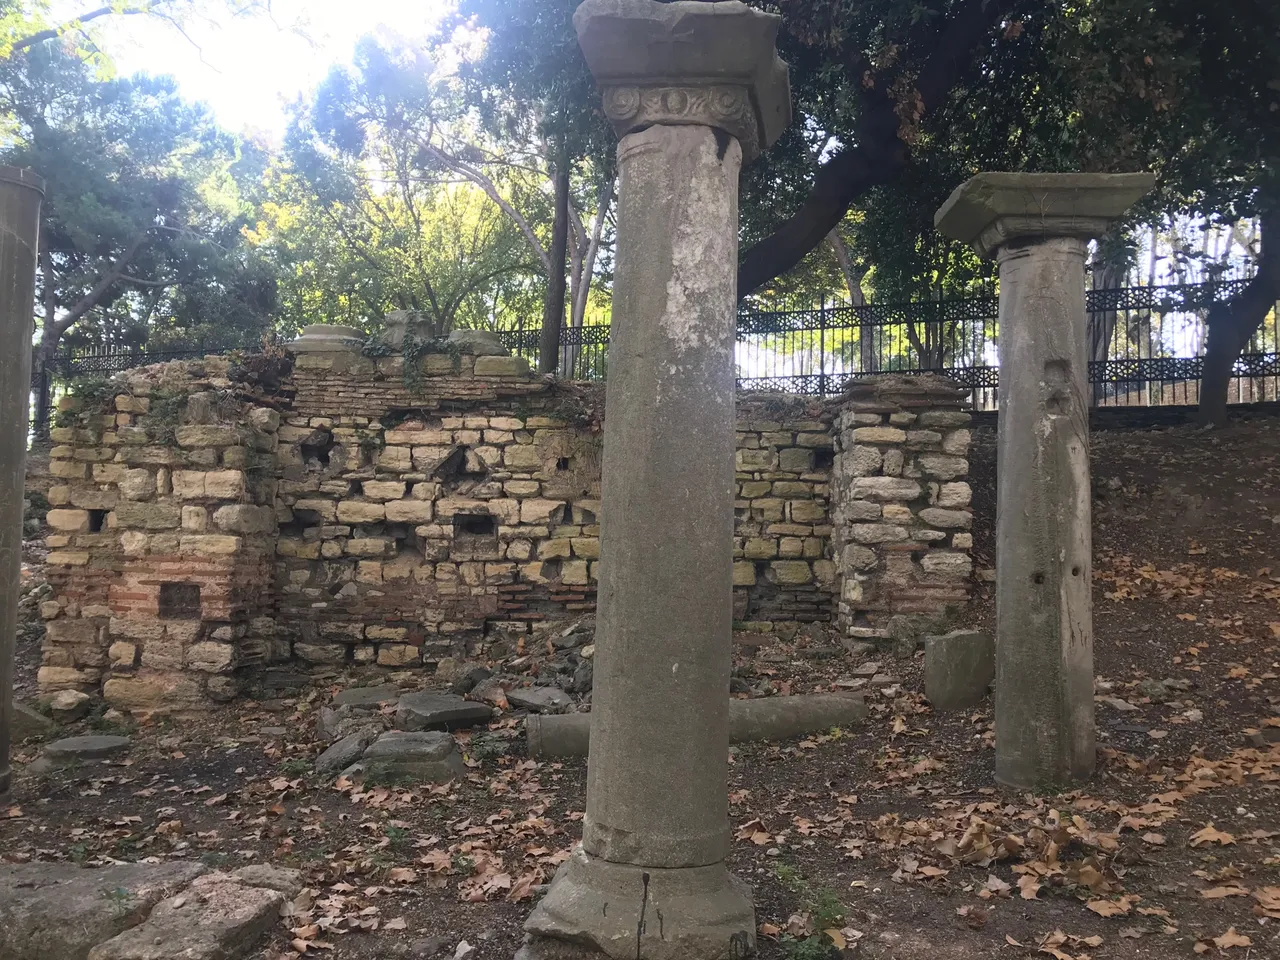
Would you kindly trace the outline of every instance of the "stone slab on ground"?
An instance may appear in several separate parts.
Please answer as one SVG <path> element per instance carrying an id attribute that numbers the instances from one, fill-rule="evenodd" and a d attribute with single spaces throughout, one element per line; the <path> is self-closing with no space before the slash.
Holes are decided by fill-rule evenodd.
<path id="1" fill-rule="evenodd" d="M 390 731 L 383 734 L 365 751 L 362 761 L 366 776 L 405 778 L 431 782 L 445 782 L 462 776 L 466 769 L 462 757 L 451 735 L 441 732 L 420 732 Z"/>
<path id="2" fill-rule="evenodd" d="M 232 871 L 234 876 L 249 886 L 266 888 L 280 892 L 288 899 L 292 899 L 301 891 L 303 884 L 300 870 L 268 864 L 252 864 Z"/>
<path id="3" fill-rule="evenodd" d="M 989 687 L 995 676 L 995 644 L 992 635 L 973 630 L 957 630 L 944 635 L 927 637 L 925 643 L 925 693 L 935 709 L 941 711 L 964 709 L 972 706 L 985 699 Z"/>
<path id="4" fill-rule="evenodd" d="M 387 704 L 395 703 L 400 699 L 402 692 L 399 687 L 392 684 L 375 686 L 351 688 L 340 691 L 334 695 L 331 702 L 334 707 L 348 706 L 354 709 L 376 710 Z"/>
<path id="5" fill-rule="evenodd" d="M 486 704 L 466 700 L 461 696 L 427 691 L 402 695 L 399 699 L 395 722 L 396 728 L 402 731 L 449 730 L 468 728 L 474 726 L 488 724 L 492 718 L 492 708 Z"/>
<path id="6" fill-rule="evenodd" d="M 85 735 L 60 739 L 46 745 L 43 752 L 43 759 L 56 766 L 64 765 L 79 761 L 92 761 L 106 759 L 126 752 L 132 743 L 128 737 L 113 735 Z"/>
<path id="7" fill-rule="evenodd" d="M 366 750 L 378 737 L 383 732 L 379 726 L 370 724 L 362 729 L 351 733 L 334 743 L 321 753 L 315 762 L 315 772 L 320 775 L 336 773 L 359 760 Z"/>
<path id="8" fill-rule="evenodd" d="M 68 864 L 31 863 L 16 865 L 0 865 L 0 956 L 7 960 L 85 960 L 91 948 L 144 921 L 154 905 L 178 891 L 207 871 L 200 863 L 175 862 L 160 864 L 123 864 L 94 869 Z"/>
<path id="9" fill-rule="evenodd" d="M 572 704 L 572 698 L 564 691 L 557 687 L 535 686 L 523 688 L 514 688 L 507 692 L 508 701 L 514 707 L 541 713 L 562 713 Z"/>
<path id="10" fill-rule="evenodd" d="M 157 904 L 146 921 L 91 949 L 86 960 L 233 960 L 244 956 L 275 923 L 286 896 L 278 890 L 252 886 L 227 873 L 214 873 L 200 877 L 181 893 Z"/>

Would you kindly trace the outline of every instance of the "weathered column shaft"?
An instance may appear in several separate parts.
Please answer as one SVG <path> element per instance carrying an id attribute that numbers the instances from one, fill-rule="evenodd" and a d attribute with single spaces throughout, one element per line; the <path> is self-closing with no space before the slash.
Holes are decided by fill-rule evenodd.
<path id="1" fill-rule="evenodd" d="M 29 171 L 6 167 L 0 169 L 0 345 L 0 475 L 0 795 L 9 789 L 15 641 L 20 580 L 29 400 L 31 384 L 31 346 L 37 242 L 44 182 Z"/>
<path id="2" fill-rule="evenodd" d="M 626 319 L 612 335 L 606 405 L 610 412 L 604 455 L 597 655 L 593 693 L 593 726 L 583 849 L 605 860 L 667 868 L 719 863 L 727 853 L 727 694 L 731 661 L 734 414 L 734 332 L 737 250 L 737 187 L 742 152 L 735 139 L 701 126 L 655 126 L 623 138 L 619 146 L 620 186 L 618 270 L 614 287 L 615 311 Z"/>
<path id="3" fill-rule="evenodd" d="M 1017 786 L 1061 786 L 1091 776 L 1095 765 L 1091 591 L 1091 501 L 1089 460 L 1084 265 L 1087 241 L 1075 236 L 1000 246 L 999 354 L 1001 374 L 998 432 L 996 774 L 998 781 Z"/>

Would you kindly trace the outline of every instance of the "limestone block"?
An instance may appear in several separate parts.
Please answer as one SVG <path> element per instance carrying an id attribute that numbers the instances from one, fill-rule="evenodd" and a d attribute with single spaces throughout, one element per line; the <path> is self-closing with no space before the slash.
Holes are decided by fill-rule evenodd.
<path id="1" fill-rule="evenodd" d="M 533 444 L 517 444 L 507 446 L 503 450 L 503 465 L 513 470 L 540 470 L 543 465 L 542 456 Z"/>
<path id="2" fill-rule="evenodd" d="M 204 506 L 182 506 L 181 525 L 184 531 L 195 533 L 203 533 L 207 531 L 208 525 L 208 512 Z"/>
<path id="3" fill-rule="evenodd" d="M 306 542 L 292 538 L 281 538 L 276 541 L 276 552 L 278 556 L 310 560 L 320 559 L 322 545 L 318 542 Z"/>
<path id="4" fill-rule="evenodd" d="M 886 504 L 883 509 L 882 514 L 882 519 L 889 523 L 908 524 L 912 523 L 915 517 L 910 508 L 901 504 Z"/>
<path id="5" fill-rule="evenodd" d="M 237 427 L 227 425 L 186 425 L 176 428 L 175 435 L 178 445 L 187 448 L 204 448 L 236 445 L 240 442 Z"/>
<path id="6" fill-rule="evenodd" d="M 62 460 L 51 460 L 49 467 L 49 472 L 52 477 L 67 479 L 82 479 L 86 477 L 88 465 L 82 462 Z"/>
<path id="7" fill-rule="evenodd" d="M 968 533 L 957 533 L 952 536 L 951 542 L 954 549 L 961 550 L 967 550 L 972 549 L 973 543 L 972 535 Z"/>
<path id="8" fill-rule="evenodd" d="M 778 553 L 779 557 L 793 559 L 802 557 L 804 548 L 804 540 L 798 537 L 782 537 L 779 542 Z"/>
<path id="9" fill-rule="evenodd" d="M 42 693 L 54 692 L 60 690 L 96 686 L 102 672 L 96 668 L 80 669 L 69 667 L 41 666 L 37 674 L 37 682 Z"/>
<path id="10" fill-rule="evenodd" d="M 246 477 L 243 471 L 234 469 L 209 471 L 205 475 L 205 495 L 210 498 L 229 500 L 243 500 L 246 496 Z"/>
<path id="11" fill-rule="evenodd" d="M 368 500 L 381 501 L 398 500 L 405 496 L 406 490 L 406 484 L 402 481 L 384 481 L 366 480 L 361 485 L 361 492 Z"/>
<path id="12" fill-rule="evenodd" d="M 749 559 L 772 559 L 778 555 L 778 540 L 771 538 L 749 538 L 744 545 L 743 552 L 744 556 Z"/>
<path id="13" fill-rule="evenodd" d="M 204 703 L 205 699 L 197 679 L 174 672 L 149 672 L 125 677 L 113 677 L 107 680 L 103 687 L 103 699 L 110 705 L 128 712 L 145 714 L 166 712 L 194 708 Z"/>
<path id="14" fill-rule="evenodd" d="M 343 523 L 358 524 L 379 522 L 386 518 L 386 510 L 384 504 L 359 501 L 342 501 L 337 504 L 337 519 Z"/>
<path id="15" fill-rule="evenodd" d="M 473 372 L 476 377 L 524 377 L 529 375 L 529 366 L 528 361 L 520 357 L 494 356 L 481 356 L 476 358 Z"/>
<path id="16" fill-rule="evenodd" d="M 833 585 L 836 581 L 838 573 L 836 565 L 833 561 L 825 559 L 815 559 L 812 564 L 814 579 L 819 583 L 825 586 Z"/>
<path id="17" fill-rule="evenodd" d="M 295 642 L 293 646 L 293 652 L 295 656 L 309 663 L 342 663 L 345 659 L 345 647 L 337 643 L 323 643 Z"/>
<path id="18" fill-rule="evenodd" d="M 235 666 L 237 658 L 233 644 L 210 641 L 203 641 L 191 645 L 186 651 L 185 662 L 188 669 L 209 673 L 223 673 L 231 671 Z"/>
<path id="19" fill-rule="evenodd" d="M 572 556 L 572 541 L 568 538 L 554 538 L 538 543 L 538 557 L 545 560 L 550 559 L 567 558 Z"/>
<path id="20" fill-rule="evenodd" d="M 814 450 L 798 447 L 781 449 L 778 453 L 778 466 L 779 470 L 803 473 L 812 470 L 814 462 Z M 823 435 L 824 440 L 830 439 Z"/>
<path id="21" fill-rule="evenodd" d="M 181 499 L 199 499 L 205 496 L 204 484 L 205 480 L 205 472 L 199 471 L 175 470 L 172 475 L 172 487 L 174 495 Z"/>
<path id="22" fill-rule="evenodd" d="M 184 553 L 191 553 L 209 556 L 223 556 L 237 553 L 241 549 L 242 539 L 237 536 L 213 535 L 192 535 L 181 537 L 180 549 Z"/>
<path id="23" fill-rule="evenodd" d="M 744 481 L 740 486 L 739 494 L 744 499 L 754 499 L 766 496 L 770 491 L 772 484 L 770 481 Z"/>
<path id="24" fill-rule="evenodd" d="M 131 500 L 146 500 L 156 492 L 156 479 L 153 471 L 143 468 L 134 468 L 125 471 L 118 482 L 118 486 L 120 495 Z"/>
<path id="25" fill-rule="evenodd" d="M 921 426 L 941 428 L 960 427 L 969 425 L 971 421 L 971 415 L 966 412 L 950 410 L 929 410 L 920 414 L 918 421 Z"/>
<path id="26" fill-rule="evenodd" d="M 770 566 L 774 581 L 778 583 L 790 585 L 799 585 L 808 583 L 812 581 L 812 570 L 809 563 L 796 560 L 779 560 L 771 563 Z"/>
<path id="27" fill-rule="evenodd" d="M 121 549 L 124 555 L 131 557 L 142 556 L 146 554 L 150 543 L 150 538 L 147 534 L 137 531 L 125 531 L 120 534 Z"/>
<path id="28" fill-rule="evenodd" d="M 972 489 L 967 482 L 959 481 L 957 482 L 944 483 L 940 485 L 935 501 L 937 506 L 945 508 L 956 508 L 968 506 L 972 499 Z"/>
<path id="29" fill-rule="evenodd" d="M 276 433 L 280 426 L 280 413 L 276 410 L 264 407 L 258 407 L 249 411 L 248 418 L 249 422 L 256 430 L 266 433 Z"/>
<path id="30" fill-rule="evenodd" d="M 377 654 L 377 663 L 386 666 L 405 666 L 421 661 L 421 651 L 419 647 L 408 644 L 389 643 L 379 646 Z"/>
<path id="31" fill-rule="evenodd" d="M 856 427 L 853 431 L 853 440 L 858 443 L 897 444 L 905 442 L 906 438 L 906 432 L 900 428 L 885 426 L 866 427 Z"/>
<path id="32" fill-rule="evenodd" d="M 391 522 L 420 524 L 430 522 L 433 515 L 433 503 L 429 500 L 395 500 L 385 504 L 385 515 L 387 520 Z"/>
<path id="33" fill-rule="evenodd" d="M 328 540 L 319 545 L 319 555 L 326 559 L 334 560 L 342 557 L 345 545 L 345 540 Z M 304 575 L 303 582 L 307 579 Z"/>
<path id="34" fill-rule="evenodd" d="M 943 439 L 942 435 L 936 431 L 919 429 L 907 431 L 906 446 L 910 449 L 916 450 L 932 448 L 940 444 Z"/>
<path id="35" fill-rule="evenodd" d="M 576 537 L 572 539 L 572 546 L 574 556 L 586 559 L 599 559 L 600 553 L 600 543 L 598 537 Z"/>
<path id="36" fill-rule="evenodd" d="M 922 566 L 926 574 L 958 578 L 968 578 L 972 571 L 972 561 L 968 553 L 944 551 L 929 551 L 922 560 Z"/>
<path id="37" fill-rule="evenodd" d="M 520 502 L 520 519 L 521 523 L 538 524 L 552 522 L 552 518 L 557 515 L 565 505 L 562 501 L 539 499 L 528 499 Z"/>
<path id="38" fill-rule="evenodd" d="M 925 454 L 917 457 L 917 463 L 926 476 L 947 480 L 966 475 L 969 468 L 968 462 L 965 458 L 941 454 Z"/>
<path id="39" fill-rule="evenodd" d="M 177 505 L 134 502 L 119 503 L 111 515 L 113 527 L 119 527 L 149 530 L 179 529 L 181 522 L 181 511 Z"/>
<path id="40" fill-rule="evenodd" d="M 779 498 L 806 499 L 813 497 L 813 484 L 797 481 L 775 481 L 772 486 L 772 495 Z"/>
<path id="41" fill-rule="evenodd" d="M 839 505 L 837 509 L 841 522 L 856 521 L 868 521 L 877 520 L 882 517 L 883 508 L 880 504 L 867 501 L 851 500 Z"/>
<path id="42" fill-rule="evenodd" d="M 519 498 L 536 497 L 541 489 L 541 485 L 538 481 L 528 480 L 508 480 L 503 483 L 504 490 L 509 496 Z"/>
<path id="43" fill-rule="evenodd" d="M 858 445 L 839 455 L 838 468 L 840 473 L 847 476 L 867 476 L 875 474 L 880 471 L 883 457 L 880 451 L 876 447 L 862 445 Z"/>
<path id="44" fill-rule="evenodd" d="M 574 560 L 563 563 L 561 571 L 561 581 L 566 584 L 573 585 L 584 585 L 590 582 L 587 562 Z"/>
<path id="45" fill-rule="evenodd" d="M 849 529 L 851 538 L 856 542 L 861 544 L 896 542 L 908 539 L 909 534 L 906 528 L 897 525 L 861 523 L 852 525 Z"/>
<path id="46" fill-rule="evenodd" d="M 971 432 L 967 429 L 958 429 L 947 434 L 943 442 L 943 451 L 948 454 L 959 456 L 967 456 L 971 441 Z"/>
<path id="47" fill-rule="evenodd" d="M 396 472 L 406 472 L 412 470 L 414 465 L 411 447 L 399 446 L 385 446 L 377 455 L 375 459 L 376 465 L 381 469 Z"/>
<path id="48" fill-rule="evenodd" d="M 134 643 L 123 641 L 116 641 L 111 644 L 108 650 L 108 658 L 113 666 L 132 667 L 136 664 L 137 654 L 137 647 Z"/>
<path id="49" fill-rule="evenodd" d="M 972 514 L 966 510 L 953 510 L 931 507 L 919 511 L 919 518 L 932 526 L 945 529 L 951 529 L 955 528 L 968 529 L 972 523 Z"/>
<path id="50" fill-rule="evenodd" d="M 767 449 L 737 449 L 735 453 L 735 469 L 741 472 L 747 472 L 767 470 L 772 470 L 776 468 L 778 460 L 777 454 Z"/>
<path id="51" fill-rule="evenodd" d="M 778 498 L 763 498 L 751 501 L 752 518 L 767 521 L 782 521 L 785 513 L 786 501 Z"/>
<path id="52" fill-rule="evenodd" d="M 830 448 L 832 445 L 832 438 L 830 433 L 826 432 L 825 425 L 823 432 L 798 432 L 795 437 L 795 442 L 797 446 L 815 449 Z"/>
<path id="53" fill-rule="evenodd" d="M 747 561 L 736 561 L 733 565 L 732 581 L 734 586 L 753 586 L 756 582 L 755 567 L 754 563 Z"/>
<path id="54" fill-rule="evenodd" d="M 241 504 L 220 506 L 213 514 L 213 522 L 218 529 L 229 533 L 247 535 L 261 534 L 273 531 L 276 527 L 274 510 L 269 507 L 263 507 Z"/>
<path id="55" fill-rule="evenodd" d="M 394 541 L 388 538 L 378 537 L 356 538 L 348 540 L 345 546 L 345 553 L 350 556 L 365 557 L 379 557 L 392 556 L 394 552 Z"/>
<path id="56" fill-rule="evenodd" d="M 940 636 L 925 637 L 925 693 L 936 711 L 944 711 L 970 708 L 983 700 L 995 676 L 995 646 L 993 638 L 989 634 L 968 630 L 959 630 Z"/>
<path id="57" fill-rule="evenodd" d="M 87 510 L 65 509 L 52 509 L 47 512 L 46 522 L 52 529 L 75 533 L 87 531 L 89 526 L 89 514 Z"/>
<path id="58" fill-rule="evenodd" d="M 457 513 L 482 515 L 487 513 L 487 506 L 485 501 L 476 499 L 457 497 L 446 497 L 435 502 L 436 516 L 441 520 L 449 520 Z M 445 535 L 452 535 L 446 528 L 440 532 Z"/>
<path id="59" fill-rule="evenodd" d="M 86 566 L 89 562 L 89 553 L 80 551 L 53 551 L 46 556 L 46 563 L 55 566 Z"/>
<path id="60" fill-rule="evenodd" d="M 854 498 L 877 501 L 911 501 L 923 495 L 920 483 L 909 479 L 885 476 L 870 476 L 854 479 L 851 488 L 851 494 Z"/>

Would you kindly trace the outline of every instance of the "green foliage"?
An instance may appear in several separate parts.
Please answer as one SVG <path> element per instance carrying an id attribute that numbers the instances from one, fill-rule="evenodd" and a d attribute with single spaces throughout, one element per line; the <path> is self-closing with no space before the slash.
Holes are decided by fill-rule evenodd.
<path id="1" fill-rule="evenodd" d="M 469 742 L 467 751 L 472 758 L 479 761 L 493 760 L 506 755 L 509 751 L 510 745 L 509 740 L 486 733 L 481 733 L 473 736 Z"/>
<path id="2" fill-rule="evenodd" d="M 394 347 L 380 335 L 371 336 L 364 341 L 361 347 L 362 355 L 372 358 L 399 355 L 403 357 L 403 382 L 408 389 L 415 393 L 420 391 L 422 382 L 422 361 L 426 356 L 444 354 L 451 357 L 453 368 L 457 372 L 461 367 L 462 348 L 460 344 L 445 337 L 423 338 L 411 332 L 407 332 L 400 347 Z"/>
<path id="3" fill-rule="evenodd" d="M 816 934 L 805 938 L 799 939 L 787 936 L 782 938 L 781 943 L 784 952 L 788 960 L 831 960 L 839 955 L 839 951 L 833 951 L 833 946 L 828 938 L 820 934 Z"/>
<path id="4" fill-rule="evenodd" d="M 0 61 L 0 114 L 9 122 L 10 134 L 0 155 L 2 162 L 36 169 L 47 181 L 37 297 L 42 349 L 49 353 L 73 326 L 75 343 L 153 344 L 175 336 L 228 335 L 262 328 L 275 299 L 270 271 L 251 257 L 239 238 L 246 210 L 237 179 L 253 169 L 245 146 L 218 128 L 206 108 L 183 101 L 171 77 L 109 77 L 64 45 L 48 41 Z"/>

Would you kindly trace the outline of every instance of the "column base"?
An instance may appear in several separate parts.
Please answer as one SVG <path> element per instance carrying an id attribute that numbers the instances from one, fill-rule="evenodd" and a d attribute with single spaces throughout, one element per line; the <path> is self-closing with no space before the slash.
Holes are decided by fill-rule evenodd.
<path id="1" fill-rule="evenodd" d="M 730 874 L 724 864 L 675 869 L 643 867 L 600 860 L 578 848 L 557 872 L 548 892 L 525 923 L 525 930 L 535 936 L 521 951 L 521 960 L 554 960 L 575 954 L 561 949 L 566 943 L 600 955 L 621 960 L 743 960 L 756 954 L 755 916 L 749 887 Z"/>

